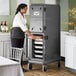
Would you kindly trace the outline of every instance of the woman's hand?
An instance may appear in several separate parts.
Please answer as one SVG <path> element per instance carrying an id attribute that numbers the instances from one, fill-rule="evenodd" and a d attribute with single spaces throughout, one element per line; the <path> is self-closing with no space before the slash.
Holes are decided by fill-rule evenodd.
<path id="1" fill-rule="evenodd" d="M 30 31 L 26 31 L 26 33 L 29 39 L 34 39 L 32 40 L 38 39 L 42 39 L 42 36 L 34 36 L 33 33 L 32 35 Z"/>
<path id="2" fill-rule="evenodd" d="M 32 35 L 28 36 L 29 39 L 33 39 L 34 40 L 38 39 L 42 39 L 42 36 L 37 36 Z"/>
<path id="3" fill-rule="evenodd" d="M 29 35 L 27 36 L 31 35 L 31 32 L 27 30 L 25 33 L 27 34 L 25 35 Z"/>

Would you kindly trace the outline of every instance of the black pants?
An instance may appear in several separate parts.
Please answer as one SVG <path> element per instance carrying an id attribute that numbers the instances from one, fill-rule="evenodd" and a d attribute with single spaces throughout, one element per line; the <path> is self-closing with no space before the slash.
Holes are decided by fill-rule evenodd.
<path id="1" fill-rule="evenodd" d="M 23 48 L 24 42 L 24 38 L 20 39 L 16 38 L 11 38 L 11 43 L 12 47 L 21 48 Z"/>

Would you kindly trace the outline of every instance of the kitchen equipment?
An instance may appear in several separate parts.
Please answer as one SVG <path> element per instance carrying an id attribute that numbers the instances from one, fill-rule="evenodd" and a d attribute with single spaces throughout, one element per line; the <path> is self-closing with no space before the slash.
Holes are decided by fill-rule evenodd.
<path id="1" fill-rule="evenodd" d="M 39 4 L 32 4 L 30 7 L 30 31 L 31 31 L 33 35 L 38 36 L 42 36 L 43 39 L 38 39 L 34 40 L 28 39 L 28 59 L 29 57 L 28 63 L 29 61 L 28 65 L 28 69 L 30 70 L 32 69 L 32 65 L 33 63 L 42 64 L 42 70 L 45 71 L 47 70 L 47 64 L 55 61 L 58 61 L 58 67 L 60 67 L 60 9 L 59 5 L 55 5 Z"/>

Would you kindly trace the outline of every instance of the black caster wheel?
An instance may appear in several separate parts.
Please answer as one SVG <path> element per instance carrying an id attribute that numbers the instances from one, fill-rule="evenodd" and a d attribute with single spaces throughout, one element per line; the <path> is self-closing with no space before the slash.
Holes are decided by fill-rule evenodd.
<path id="1" fill-rule="evenodd" d="M 32 63 L 28 63 L 28 70 L 32 70 Z"/>
<path id="2" fill-rule="evenodd" d="M 42 65 L 42 71 L 45 72 L 47 71 L 47 65 Z"/>
<path id="3" fill-rule="evenodd" d="M 60 68 L 61 64 L 60 66 L 60 61 L 58 61 L 58 69 L 60 69 Z"/>

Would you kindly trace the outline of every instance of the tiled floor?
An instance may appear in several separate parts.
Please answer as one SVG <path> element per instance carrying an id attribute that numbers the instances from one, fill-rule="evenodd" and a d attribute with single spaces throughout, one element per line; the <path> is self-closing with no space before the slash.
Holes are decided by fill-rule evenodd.
<path id="1" fill-rule="evenodd" d="M 42 72 L 41 67 L 41 65 L 35 64 L 33 65 L 33 69 L 30 71 L 28 71 L 24 73 L 25 75 L 26 76 L 76 76 L 76 73 L 73 73 L 69 71 L 69 70 L 64 67 L 64 62 L 61 62 L 61 66 L 60 71 L 57 67 L 57 63 L 52 63 L 48 65 L 48 69 L 47 72 Z M 25 65 L 24 68 L 27 69 L 27 65 Z"/>

